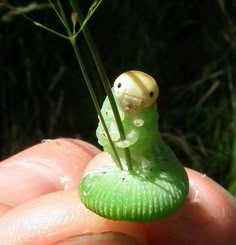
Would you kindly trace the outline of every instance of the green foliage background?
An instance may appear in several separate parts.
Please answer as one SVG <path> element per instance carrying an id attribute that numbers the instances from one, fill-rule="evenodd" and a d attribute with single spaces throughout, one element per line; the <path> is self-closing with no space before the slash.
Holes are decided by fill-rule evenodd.
<path id="1" fill-rule="evenodd" d="M 142 70 L 157 78 L 161 92 L 158 102 L 161 132 L 185 165 L 206 173 L 224 186 L 235 192 L 236 166 L 236 90 L 235 68 L 236 30 L 236 6 L 234 1 L 219 1 L 215 0 L 199 1 L 182 0 L 178 1 L 109 1 L 105 0 L 90 21 L 89 26 L 111 81 L 122 72 L 132 69 Z M 1 142 L 0 155 L 4 158 L 46 138 L 63 137 L 73 137 L 80 138 L 96 144 L 95 130 L 97 123 L 97 116 L 72 50 L 68 42 L 37 27 L 20 15 L 14 14 L 4 6 L 9 3 L 19 7 L 19 1 L 0 1 L 0 109 Z M 40 8 L 35 0 L 36 8 L 27 14 L 35 20 L 62 32 L 63 28 L 50 8 Z M 101 103 L 105 96 L 84 41 L 80 35 L 79 44 Z M 85 14 L 92 2 L 87 2 L 82 8 Z M 21 0 L 20 5 L 25 7 L 33 2 Z"/>

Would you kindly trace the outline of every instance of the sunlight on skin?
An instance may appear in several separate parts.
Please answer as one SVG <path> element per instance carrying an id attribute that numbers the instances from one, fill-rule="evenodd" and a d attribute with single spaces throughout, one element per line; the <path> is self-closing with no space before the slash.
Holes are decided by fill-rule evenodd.
<path id="1" fill-rule="evenodd" d="M 236 244 L 236 238 L 234 229 L 236 222 L 236 205 L 235 200 L 230 194 L 209 178 L 192 170 L 187 169 L 190 180 L 190 190 L 187 202 L 178 214 L 158 222 L 146 223 L 115 222 L 101 218 L 88 210 L 80 203 L 77 191 L 78 186 L 85 170 L 89 171 L 100 166 L 106 165 L 109 161 L 109 155 L 105 153 L 98 154 L 100 151 L 90 144 L 81 141 L 69 139 L 60 139 L 47 141 L 32 147 L 4 161 L 0 165 L 0 203 L 0 240 L 3 244 L 14 245 L 25 245 L 29 244 L 48 245 L 75 236 L 87 233 L 97 233 L 109 231 L 121 232 L 134 238 L 141 244 L 153 244 L 157 243 L 174 244 L 217 244 Z M 71 242 L 62 244 L 76 244 Z M 114 244 L 106 242 L 101 244 Z M 88 162 L 91 160 L 86 170 Z"/>

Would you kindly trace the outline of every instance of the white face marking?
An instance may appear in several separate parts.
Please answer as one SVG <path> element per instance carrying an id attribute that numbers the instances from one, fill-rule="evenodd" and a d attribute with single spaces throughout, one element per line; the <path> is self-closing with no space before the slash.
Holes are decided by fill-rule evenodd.
<path id="1" fill-rule="evenodd" d="M 113 88 L 116 99 L 119 101 L 120 105 L 125 112 L 131 114 L 138 112 L 147 107 L 151 105 L 157 98 L 159 94 L 159 89 L 157 84 L 155 80 L 149 75 L 140 71 L 129 71 L 122 74 L 115 80 Z"/>

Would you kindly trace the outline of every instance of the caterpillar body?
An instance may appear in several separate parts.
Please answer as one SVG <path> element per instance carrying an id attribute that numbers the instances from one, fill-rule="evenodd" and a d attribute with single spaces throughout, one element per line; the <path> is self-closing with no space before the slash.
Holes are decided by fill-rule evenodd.
<path id="1" fill-rule="evenodd" d="M 154 103 L 159 94 L 159 89 L 154 79 L 147 74 L 139 71 L 130 71 L 120 75 L 115 81 L 112 90 L 114 95 L 125 132 L 126 138 L 122 141 L 108 97 L 105 99 L 101 111 L 113 142 L 122 164 L 125 170 L 120 170 L 115 167 L 111 169 L 103 169 L 90 173 L 84 177 L 79 190 L 81 201 L 91 210 L 104 217 L 116 220 L 139 221 L 147 221 L 156 220 L 165 217 L 174 213 L 183 205 L 188 191 L 188 178 L 183 167 L 169 147 L 163 140 L 158 129 L 158 116 L 156 103 Z M 100 121 L 96 132 L 99 144 L 103 146 L 104 150 L 112 156 L 113 161 L 115 161 L 115 157 L 101 122 Z M 125 148 L 129 149 L 133 168 L 131 171 L 126 168 Z"/>

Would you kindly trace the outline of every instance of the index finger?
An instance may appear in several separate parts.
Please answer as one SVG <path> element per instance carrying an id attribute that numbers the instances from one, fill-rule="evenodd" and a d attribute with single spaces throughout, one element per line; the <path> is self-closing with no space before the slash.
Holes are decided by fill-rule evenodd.
<path id="1" fill-rule="evenodd" d="M 100 152 L 97 148 L 88 143 L 79 140 L 69 139 L 58 139 L 54 140 L 47 140 L 23 151 L 5 160 L 0 163 L 0 212 L 1 208 L 5 210 L 7 205 L 17 205 L 23 202 L 48 193 L 60 190 L 72 190 L 77 188 L 83 172 L 87 165 L 87 164 L 94 156 Z"/>

